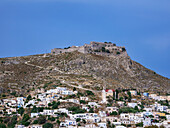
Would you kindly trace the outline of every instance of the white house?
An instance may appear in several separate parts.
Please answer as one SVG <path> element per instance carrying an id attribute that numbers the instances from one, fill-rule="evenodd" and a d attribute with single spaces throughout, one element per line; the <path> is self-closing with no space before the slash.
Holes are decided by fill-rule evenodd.
<path id="1" fill-rule="evenodd" d="M 53 115 L 54 114 L 54 110 L 50 110 L 44 109 L 46 110 L 43 110 L 42 114 L 45 115 Z"/>
<path id="2" fill-rule="evenodd" d="M 128 124 L 130 124 L 130 122 L 134 122 L 136 124 L 142 122 L 144 120 L 143 115 L 143 113 L 135 113 L 137 114 L 131 113 L 121 113 L 120 116 L 121 123 Z"/>
<path id="3" fill-rule="evenodd" d="M 70 118 L 70 119 L 74 120 L 78 118 L 83 119 L 84 119 L 94 122 L 92 123 L 97 123 L 102 119 L 97 115 L 99 114 L 93 113 L 80 113 L 78 114 L 69 114 Z"/>
<path id="4" fill-rule="evenodd" d="M 147 112 L 152 112 L 154 110 L 151 108 L 146 108 L 145 106 L 144 110 Z"/>
<path id="5" fill-rule="evenodd" d="M 113 113 L 111 112 L 116 111 L 117 113 L 118 109 L 117 107 L 106 107 L 106 111 L 109 113 Z"/>
<path id="6" fill-rule="evenodd" d="M 137 103 L 128 103 L 128 106 L 134 108 L 135 108 L 136 105 L 137 107 Z"/>
<path id="7" fill-rule="evenodd" d="M 63 90 L 61 94 L 66 95 L 73 95 L 75 93 L 73 91 L 65 90 L 64 92 Z"/>
<path id="8" fill-rule="evenodd" d="M 106 117 L 106 111 L 100 111 L 98 112 L 100 117 Z"/>
<path id="9" fill-rule="evenodd" d="M 89 105 L 92 107 L 97 106 L 99 105 L 95 102 L 88 102 L 88 106 Z"/>
<path id="10" fill-rule="evenodd" d="M 121 124 L 121 122 L 112 122 L 112 124 L 116 126 L 120 126 Z"/>
<path id="11" fill-rule="evenodd" d="M 166 115 L 167 120 L 170 120 L 170 115 Z"/>
<path id="12" fill-rule="evenodd" d="M 88 97 L 80 97 L 80 100 L 88 101 L 89 100 Z"/>
<path id="13" fill-rule="evenodd" d="M 55 108 L 54 113 L 64 113 L 69 114 L 69 111 L 65 108 L 58 108 L 60 109 L 56 109 Z"/>
<path id="14" fill-rule="evenodd" d="M 40 115 L 40 113 L 31 113 L 31 118 L 36 117 Z"/>
<path id="15" fill-rule="evenodd" d="M 120 122 L 124 124 L 130 124 L 130 120 L 129 117 L 130 119 L 130 114 L 128 113 L 121 113 L 120 116 Z"/>
<path id="16" fill-rule="evenodd" d="M 65 120 L 66 125 L 68 126 L 73 125 L 73 126 L 77 125 L 77 122 L 74 120 Z"/>
<path id="17" fill-rule="evenodd" d="M 82 109 L 87 110 L 85 111 L 89 112 L 89 107 L 85 106 L 87 105 L 82 105 Z"/>
<path id="18" fill-rule="evenodd" d="M 135 90 L 130 90 L 131 95 L 137 96 L 135 95 L 137 95 L 137 91 Z"/>
<path id="19" fill-rule="evenodd" d="M 23 107 L 24 105 L 24 98 L 22 97 L 17 97 L 17 106 L 19 107 Z"/>
<path id="20" fill-rule="evenodd" d="M 29 128 L 43 128 L 43 126 L 38 124 L 32 124 L 34 125 L 29 125 Z"/>
<path id="21" fill-rule="evenodd" d="M 157 111 L 161 111 L 161 112 L 165 111 L 165 113 L 168 108 L 167 106 L 157 106 Z"/>
<path id="22" fill-rule="evenodd" d="M 107 128 L 106 122 L 101 122 L 96 124 L 98 125 L 98 126 L 102 128 Z"/>
<path id="23" fill-rule="evenodd" d="M 72 102 L 78 104 L 80 104 L 79 100 L 75 99 L 68 99 L 68 102 Z"/>
<path id="24" fill-rule="evenodd" d="M 25 108 L 29 105 L 34 105 L 36 101 L 34 98 L 33 100 L 31 100 L 27 103 L 25 104 L 24 108 Z"/>
<path id="25" fill-rule="evenodd" d="M 144 128 L 146 126 L 150 126 L 151 124 L 151 119 L 149 118 L 145 118 L 145 121 L 144 119 L 143 124 Z"/>
<path id="26" fill-rule="evenodd" d="M 16 123 L 15 128 L 24 128 L 26 126 L 22 125 L 17 125 Z"/>
<path id="27" fill-rule="evenodd" d="M 125 126 L 119 125 L 121 126 L 116 126 L 116 128 L 127 128 Z"/>

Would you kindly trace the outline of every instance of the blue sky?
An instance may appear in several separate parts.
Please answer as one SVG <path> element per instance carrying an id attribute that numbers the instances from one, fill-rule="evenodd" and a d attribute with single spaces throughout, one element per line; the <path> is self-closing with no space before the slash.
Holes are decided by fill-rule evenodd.
<path id="1" fill-rule="evenodd" d="M 50 50 L 57 47 L 61 47 L 61 48 L 73 45 L 82 45 L 91 41 L 101 41 L 99 42 L 110 41 L 122 46 L 126 46 L 128 53 L 132 59 L 140 63 L 146 67 L 166 77 L 170 78 L 170 67 L 169 69 L 170 61 L 170 10 L 170 0 L 0 0 L 0 57 L 5 57 L 20 56 L 36 54 L 50 52 Z"/>

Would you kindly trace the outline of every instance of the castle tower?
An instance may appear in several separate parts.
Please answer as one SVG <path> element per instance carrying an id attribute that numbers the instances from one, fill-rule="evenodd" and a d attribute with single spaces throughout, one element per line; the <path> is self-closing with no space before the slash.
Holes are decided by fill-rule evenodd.
<path id="1" fill-rule="evenodd" d="M 107 99 L 106 101 L 106 92 L 104 88 L 102 91 L 102 103 L 106 103 Z"/>

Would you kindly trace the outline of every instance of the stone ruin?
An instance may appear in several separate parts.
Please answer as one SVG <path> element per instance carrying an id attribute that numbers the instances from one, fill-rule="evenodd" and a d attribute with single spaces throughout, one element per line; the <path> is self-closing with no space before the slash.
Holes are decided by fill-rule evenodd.
<path id="1" fill-rule="evenodd" d="M 62 49 L 60 48 L 55 48 L 51 50 L 51 54 L 57 55 L 58 54 L 70 52 L 78 51 L 78 52 L 86 54 L 86 53 L 98 55 L 107 56 L 114 56 L 119 55 L 125 52 L 126 52 L 126 51 L 125 47 L 116 46 L 116 44 L 109 42 L 110 43 L 104 42 L 105 43 L 101 42 L 90 42 L 90 44 L 86 44 L 83 46 L 74 46 Z"/>

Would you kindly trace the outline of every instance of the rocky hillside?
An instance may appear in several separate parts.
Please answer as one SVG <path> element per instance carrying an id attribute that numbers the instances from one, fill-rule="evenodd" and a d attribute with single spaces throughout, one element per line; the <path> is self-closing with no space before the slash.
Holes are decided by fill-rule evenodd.
<path id="1" fill-rule="evenodd" d="M 170 81 L 169 79 L 159 75 L 152 71 L 146 68 L 140 64 L 130 59 L 126 52 L 123 53 L 114 57 L 107 57 L 91 54 L 85 54 L 74 51 L 76 52 L 64 53 L 58 55 L 46 54 L 37 55 L 21 57 L 5 58 L 0 58 L 0 92 L 3 96 L 6 95 L 24 95 L 31 91 L 33 92 L 41 88 L 52 88 L 56 85 L 60 85 L 65 86 L 74 85 L 79 86 L 83 88 L 89 88 L 95 90 L 100 90 L 104 88 L 133 88 L 142 90 L 146 90 L 164 92 L 170 92 Z"/>

